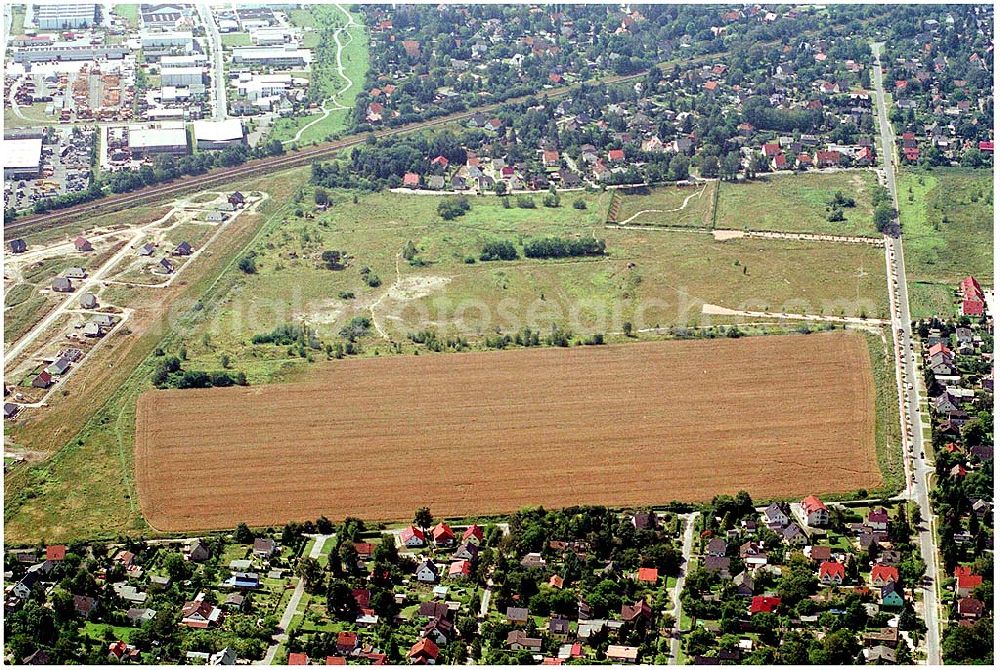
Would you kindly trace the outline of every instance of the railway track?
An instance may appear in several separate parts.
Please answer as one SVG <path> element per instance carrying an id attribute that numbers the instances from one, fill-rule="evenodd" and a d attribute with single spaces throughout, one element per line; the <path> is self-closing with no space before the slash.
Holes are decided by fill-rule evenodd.
<path id="1" fill-rule="evenodd" d="M 365 143 L 371 135 L 381 138 L 405 134 L 462 121 L 470 118 L 476 114 L 494 111 L 504 105 L 517 104 L 533 97 L 562 98 L 584 84 L 574 84 L 481 106 L 429 120 L 368 133 L 360 133 L 283 155 L 253 160 L 233 168 L 216 168 L 202 175 L 186 176 L 137 191 L 109 196 L 93 201 L 45 213 L 21 217 L 3 224 L 6 236 L 67 223 L 81 218 L 101 215 L 146 204 L 154 203 L 188 193 L 229 183 L 240 179 L 308 165 L 315 161 L 331 157 L 345 149 Z M 616 85 L 645 78 L 649 71 L 644 70 L 633 74 L 608 76 L 590 84 Z M 723 54 L 712 53 L 693 57 L 684 60 L 661 63 L 658 68 L 673 64 L 694 64 L 715 59 Z"/>

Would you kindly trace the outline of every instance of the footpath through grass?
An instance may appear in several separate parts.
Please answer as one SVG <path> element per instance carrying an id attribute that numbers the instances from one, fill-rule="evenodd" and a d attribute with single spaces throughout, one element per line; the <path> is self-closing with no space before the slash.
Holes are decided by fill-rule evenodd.
<path id="1" fill-rule="evenodd" d="M 914 318 L 953 313 L 953 293 L 961 279 L 972 273 L 986 286 L 992 285 L 993 267 L 993 187 L 991 171 L 956 168 L 937 168 L 923 171 L 907 170 L 900 173 L 898 194 L 911 310 Z"/>
<path id="2" fill-rule="evenodd" d="M 298 117 L 277 119 L 269 137 L 283 142 L 293 141 L 299 130 L 307 126 L 296 142 L 300 145 L 323 141 L 332 135 L 346 130 L 356 97 L 361 91 L 369 66 L 368 33 L 361 15 L 354 11 L 341 9 L 335 5 L 311 5 L 306 8 L 293 11 L 290 15 L 292 22 L 305 29 L 304 46 L 313 49 L 314 58 L 309 75 L 310 98 L 318 104 L 323 100 L 330 113 L 324 118 L 312 114 Z M 333 34 L 340 28 L 347 26 L 348 17 L 344 10 L 349 11 L 354 23 L 343 29 L 338 36 L 342 49 L 340 57 L 345 76 L 340 75 L 337 59 L 338 48 Z"/>

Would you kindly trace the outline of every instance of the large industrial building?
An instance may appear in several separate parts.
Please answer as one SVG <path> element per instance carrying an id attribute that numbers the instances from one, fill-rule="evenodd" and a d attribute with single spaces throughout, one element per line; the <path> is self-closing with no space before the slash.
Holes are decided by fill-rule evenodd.
<path id="1" fill-rule="evenodd" d="M 308 64 L 311 58 L 311 53 L 309 49 L 297 48 L 293 45 L 288 45 L 284 48 L 268 48 L 238 47 L 233 50 L 233 64 L 251 64 L 266 65 L 278 67 L 302 67 Z"/>
<path id="2" fill-rule="evenodd" d="M 86 28 L 96 25 L 98 20 L 97 15 L 98 10 L 96 4 L 33 4 L 31 22 L 38 28 L 44 30 L 56 30 Z"/>
<path id="3" fill-rule="evenodd" d="M 162 67 L 160 71 L 161 83 L 162 86 L 192 86 L 199 85 L 204 83 L 204 70 L 199 67 Z"/>
<path id="4" fill-rule="evenodd" d="M 140 44 L 145 58 L 155 60 L 162 56 L 169 55 L 183 55 L 192 53 L 194 49 L 194 39 L 191 31 L 165 31 L 163 32 L 141 32 L 140 37 Z"/>
<path id="5" fill-rule="evenodd" d="M 119 60 L 123 59 L 127 51 L 124 47 L 116 46 L 94 46 L 80 42 L 68 44 L 54 44 L 43 46 L 31 46 L 17 49 L 13 56 L 15 63 L 22 63 L 60 61 L 109 60 Z"/>
<path id="6" fill-rule="evenodd" d="M 27 179 L 37 177 L 41 171 L 42 138 L 28 138 L 26 139 L 7 139 L 3 140 L 4 158 L 4 179 Z"/>
<path id="7" fill-rule="evenodd" d="M 223 149 L 227 147 L 245 143 L 245 133 L 242 121 L 238 119 L 231 119 L 223 121 L 198 120 L 193 123 L 195 137 L 198 150 Z"/>
<path id="8" fill-rule="evenodd" d="M 168 123 L 164 122 L 157 126 L 129 125 L 128 130 L 128 145 L 133 158 L 142 157 L 159 154 L 188 154 L 189 150 L 187 131 L 183 122 Z"/>

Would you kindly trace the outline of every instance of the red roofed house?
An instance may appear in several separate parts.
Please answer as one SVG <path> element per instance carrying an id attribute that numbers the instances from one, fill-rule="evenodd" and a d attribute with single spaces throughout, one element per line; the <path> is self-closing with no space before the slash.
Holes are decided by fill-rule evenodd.
<path id="1" fill-rule="evenodd" d="M 780 597 L 764 596 L 756 596 L 752 598 L 749 610 L 749 614 L 764 613 L 772 613 L 776 611 L 780 605 L 781 601 Z"/>
<path id="2" fill-rule="evenodd" d="M 985 606 L 983 602 L 974 598 L 961 598 L 957 604 L 957 610 L 958 614 L 961 619 L 975 620 L 980 618 L 983 614 L 985 610 Z"/>
<path id="3" fill-rule="evenodd" d="M 434 664 L 439 653 L 439 650 L 436 644 L 428 638 L 424 638 L 412 646 L 407 655 L 408 660 L 412 664 Z"/>
<path id="4" fill-rule="evenodd" d="M 448 159 L 441 155 L 436 157 L 430 162 L 434 165 L 438 165 L 442 167 L 447 167 L 449 163 Z"/>
<path id="5" fill-rule="evenodd" d="M 403 186 L 410 188 L 419 188 L 420 184 L 420 176 L 416 173 L 410 172 L 406 172 L 403 178 Z"/>
<path id="6" fill-rule="evenodd" d="M 905 148 L 904 146 L 903 150 L 904 158 L 908 161 L 912 162 L 916 162 L 919 158 L 919 149 L 915 147 L 911 148 Z"/>
<path id="7" fill-rule="evenodd" d="M 67 549 L 66 545 L 50 545 L 46 547 L 46 560 L 56 562 L 64 560 Z"/>
<path id="8" fill-rule="evenodd" d="M 204 599 L 204 594 L 199 592 L 195 600 L 185 603 L 181 611 L 182 616 L 181 625 L 189 628 L 202 629 L 207 628 L 211 625 L 219 622 L 222 618 L 222 611 Z"/>
<path id="9" fill-rule="evenodd" d="M 780 144 L 776 143 L 764 143 L 761 150 L 762 155 L 768 158 L 771 158 L 777 155 L 781 154 Z"/>
<path id="10" fill-rule="evenodd" d="M 983 152 L 994 153 L 994 143 L 991 139 L 987 141 L 979 141 L 978 146 L 979 151 Z"/>
<path id="11" fill-rule="evenodd" d="M 815 164 L 811 155 L 807 153 L 802 153 L 797 156 L 797 162 L 799 167 L 804 168 L 812 167 Z"/>
<path id="12" fill-rule="evenodd" d="M 469 577 L 471 574 L 471 562 L 467 560 L 461 560 L 451 563 L 448 573 L 449 578 L 454 578 L 459 579 Z"/>
<path id="13" fill-rule="evenodd" d="M 548 167 L 558 167 L 560 163 L 559 152 L 552 150 L 543 151 L 543 166 Z"/>
<path id="14" fill-rule="evenodd" d="M 413 58 L 416 58 L 420 56 L 420 45 L 418 41 L 412 40 L 402 40 L 402 45 L 407 55 Z"/>
<path id="15" fill-rule="evenodd" d="M 982 316 L 985 304 L 983 291 L 978 281 L 972 276 L 967 276 L 960 284 L 959 288 L 962 298 L 962 314 L 966 316 Z"/>
<path id="16" fill-rule="evenodd" d="M 655 584 L 658 580 L 658 568 L 644 568 L 640 567 L 638 571 L 638 581 L 642 582 Z"/>
<path id="17" fill-rule="evenodd" d="M 325 665 L 346 665 L 348 664 L 346 659 L 342 657 L 338 656 L 327 656 Z"/>
<path id="18" fill-rule="evenodd" d="M 84 252 L 93 251 L 92 245 L 85 237 L 79 236 L 81 237 L 76 238 L 74 242 L 75 248 L 77 251 Z"/>
<path id="19" fill-rule="evenodd" d="M 623 162 L 625 158 L 623 149 L 613 149 L 609 151 L 608 156 L 609 161 L 614 162 Z"/>
<path id="20" fill-rule="evenodd" d="M 368 105 L 366 116 L 365 118 L 367 122 L 374 122 L 381 121 L 384 107 L 381 103 L 375 102 Z"/>
<path id="21" fill-rule="evenodd" d="M 288 654 L 288 665 L 309 665 L 309 660 L 308 655 L 304 653 L 299 653 L 293 652 Z"/>
<path id="22" fill-rule="evenodd" d="M 454 533 L 446 523 L 440 522 L 431 531 L 433 540 L 436 545 L 443 546 L 454 544 L 455 537 Z"/>
<path id="23" fill-rule="evenodd" d="M 411 547 L 419 547 L 425 545 L 425 535 L 421 530 L 413 526 L 409 526 L 402 531 L 400 535 L 400 539 L 404 546 Z"/>
<path id="24" fill-rule="evenodd" d="M 712 92 L 716 90 L 718 86 L 718 81 L 708 81 L 703 85 L 706 91 Z"/>
<path id="25" fill-rule="evenodd" d="M 943 343 L 939 342 L 934 345 L 929 349 L 928 356 L 933 357 L 939 354 L 943 354 L 946 358 L 951 359 L 953 355 L 952 351 Z"/>
<path id="26" fill-rule="evenodd" d="M 821 583 L 829 585 L 841 585 L 845 577 L 845 568 L 844 564 L 834 561 L 825 561 L 820 565 L 819 576 Z"/>
<path id="27" fill-rule="evenodd" d="M 831 167 L 839 165 L 842 157 L 842 154 L 838 151 L 831 151 L 821 150 L 816 152 L 816 163 L 818 167 Z"/>
<path id="28" fill-rule="evenodd" d="M 899 577 L 898 570 L 895 566 L 891 566 L 882 564 L 876 564 L 872 567 L 871 574 L 871 581 L 872 585 L 881 587 L 891 582 L 899 582 Z"/>
<path id="29" fill-rule="evenodd" d="M 349 654 L 357 648 L 358 644 L 358 635 L 356 632 L 348 631 L 342 631 L 337 635 L 336 650 L 342 654 Z"/>
<path id="30" fill-rule="evenodd" d="M 477 545 L 477 546 L 482 542 L 484 535 L 483 529 L 477 524 L 473 524 L 466 529 L 463 533 L 462 538 L 463 543 L 468 542 Z M 511 168 L 511 174 L 513 174 L 513 168 Z M 508 168 L 504 168 L 505 171 Z"/>
<path id="31" fill-rule="evenodd" d="M 784 154 L 780 153 L 775 155 L 771 163 L 773 169 L 778 170 L 787 169 L 789 166 L 786 158 Z"/>
<path id="32" fill-rule="evenodd" d="M 962 598 L 970 596 L 973 590 L 982 584 L 983 580 L 982 576 L 973 574 L 971 568 L 966 566 L 956 566 L 954 573 L 956 580 L 955 584 L 956 596 Z"/>
<path id="33" fill-rule="evenodd" d="M 803 516 L 805 518 L 807 525 L 814 527 L 827 525 L 829 522 L 829 513 L 827 507 L 818 497 L 810 495 L 801 501 L 800 505 Z"/>

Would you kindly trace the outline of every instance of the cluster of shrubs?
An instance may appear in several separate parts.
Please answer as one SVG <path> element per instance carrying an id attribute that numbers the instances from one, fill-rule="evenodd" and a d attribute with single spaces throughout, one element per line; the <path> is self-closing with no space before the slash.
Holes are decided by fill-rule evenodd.
<path id="1" fill-rule="evenodd" d="M 472 208 L 468 199 L 462 195 L 457 198 L 446 198 L 439 203 L 437 209 L 439 215 L 446 220 L 452 220 L 462 216 Z"/>
<path id="2" fill-rule="evenodd" d="M 151 379 L 156 388 L 176 388 L 180 389 L 193 388 L 226 387 L 236 385 L 247 385 L 246 375 L 242 372 L 182 370 L 180 358 L 171 355 L 158 362 Z"/>
<path id="3" fill-rule="evenodd" d="M 604 240 L 584 238 L 559 238 L 552 237 L 526 241 L 524 244 L 524 257 L 537 259 L 593 256 L 602 256 L 606 250 L 606 245 Z M 511 241 L 504 240 L 488 241 L 484 246 L 479 257 L 480 261 L 511 260 L 516 260 L 519 256 L 517 249 Z"/>
<path id="4" fill-rule="evenodd" d="M 254 345 L 269 344 L 284 346 L 300 343 L 314 349 L 319 349 L 322 345 L 313 329 L 303 324 L 281 324 L 268 333 L 254 334 L 250 340 Z"/>

